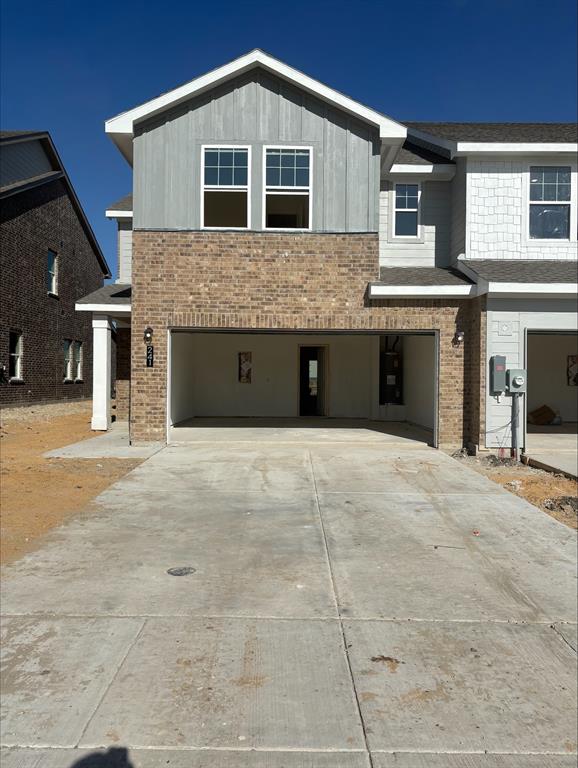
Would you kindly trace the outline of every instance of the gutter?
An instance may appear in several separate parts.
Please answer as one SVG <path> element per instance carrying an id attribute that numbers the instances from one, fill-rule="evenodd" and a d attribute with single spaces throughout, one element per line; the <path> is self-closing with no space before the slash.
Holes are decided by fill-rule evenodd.
<path id="1" fill-rule="evenodd" d="M 472 284 L 454 285 L 386 285 L 378 283 L 369 283 L 368 292 L 369 299 L 388 298 L 428 298 L 432 299 L 445 298 L 468 298 L 476 296 L 476 286 Z"/>

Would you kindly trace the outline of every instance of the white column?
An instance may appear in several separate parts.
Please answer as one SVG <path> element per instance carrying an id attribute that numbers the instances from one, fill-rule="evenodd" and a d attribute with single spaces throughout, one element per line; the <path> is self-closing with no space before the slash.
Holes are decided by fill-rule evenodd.
<path id="1" fill-rule="evenodd" d="M 92 324 L 93 330 L 93 405 L 91 425 L 93 430 L 107 431 L 111 422 L 111 327 L 110 318 L 106 315 L 93 314 Z"/>

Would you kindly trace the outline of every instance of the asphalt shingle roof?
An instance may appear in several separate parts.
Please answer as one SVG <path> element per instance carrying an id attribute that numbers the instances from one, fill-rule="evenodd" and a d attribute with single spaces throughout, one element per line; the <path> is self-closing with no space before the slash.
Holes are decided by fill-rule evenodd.
<path id="1" fill-rule="evenodd" d="M 434 286 L 457 285 L 471 284 L 472 281 L 465 275 L 452 268 L 424 267 L 380 267 L 380 281 L 374 284 L 402 286 L 407 285 Z"/>
<path id="2" fill-rule="evenodd" d="M 578 261 L 544 260 L 519 260 L 489 259 L 483 260 L 469 259 L 461 262 L 471 269 L 481 278 L 491 282 L 536 283 L 578 283 Z"/>
<path id="3" fill-rule="evenodd" d="M 0 130 L 0 140 L 15 138 L 23 136 L 31 136 L 41 134 L 45 134 L 45 131 L 29 130 Z"/>
<path id="4" fill-rule="evenodd" d="M 473 142 L 533 142 L 576 143 L 578 139 L 578 129 L 576 123 L 482 123 L 438 122 L 420 122 L 410 121 L 404 123 L 407 127 L 430 134 L 439 138 L 452 141 Z"/>
<path id="5" fill-rule="evenodd" d="M 126 195 L 119 200 L 107 206 L 107 210 L 133 211 L 133 198 L 132 193 Z"/>
<path id="6" fill-rule="evenodd" d="M 131 284 L 125 284 L 115 283 L 105 285 L 88 295 L 82 298 L 77 300 L 77 304 L 99 304 L 120 305 L 130 305 L 131 301 Z"/>

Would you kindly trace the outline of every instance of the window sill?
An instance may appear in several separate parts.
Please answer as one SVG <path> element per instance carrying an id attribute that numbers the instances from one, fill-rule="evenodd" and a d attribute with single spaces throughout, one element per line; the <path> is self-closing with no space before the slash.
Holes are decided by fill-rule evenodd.
<path id="1" fill-rule="evenodd" d="M 23 379 L 21 378 L 16 377 L 12 377 L 10 378 L 9 379 L 9 383 L 12 384 L 20 385 L 25 383 Z"/>
<path id="2" fill-rule="evenodd" d="M 73 384 L 74 382 L 74 380 L 73 379 L 65 378 L 64 380 L 63 378 L 63 383 L 66 384 Z"/>
<path id="3" fill-rule="evenodd" d="M 53 298 L 58 299 L 59 299 L 59 295 L 56 293 L 49 291 L 47 291 L 47 295 Z"/>
<path id="4" fill-rule="evenodd" d="M 84 380 L 81 378 L 77 379 L 75 379 L 74 382 L 76 384 L 80 384 L 84 383 Z"/>

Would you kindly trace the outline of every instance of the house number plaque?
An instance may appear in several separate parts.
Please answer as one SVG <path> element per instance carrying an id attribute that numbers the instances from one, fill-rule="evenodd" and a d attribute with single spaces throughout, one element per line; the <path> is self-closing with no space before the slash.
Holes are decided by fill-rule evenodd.
<path id="1" fill-rule="evenodd" d="M 146 348 L 146 365 L 147 369 L 148 367 L 152 368 L 154 365 L 154 346 L 152 345 L 147 345 Z"/>

